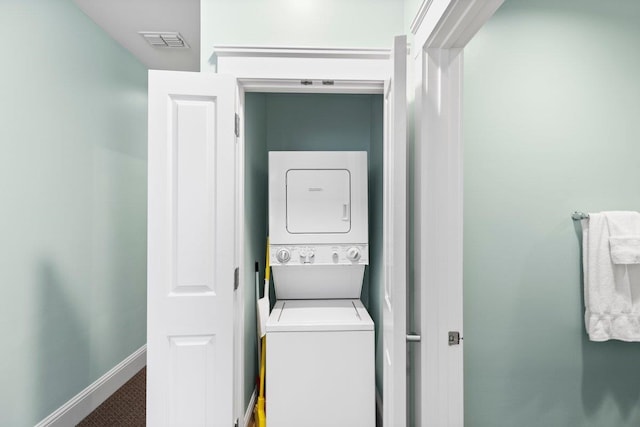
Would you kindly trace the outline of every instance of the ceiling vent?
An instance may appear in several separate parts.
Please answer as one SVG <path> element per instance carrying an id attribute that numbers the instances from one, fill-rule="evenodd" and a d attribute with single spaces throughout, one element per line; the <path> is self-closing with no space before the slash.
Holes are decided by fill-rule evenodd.
<path id="1" fill-rule="evenodd" d="M 168 48 L 175 48 L 188 49 L 189 47 L 181 35 L 177 32 L 146 32 L 142 31 L 138 33 L 153 47 Z"/>

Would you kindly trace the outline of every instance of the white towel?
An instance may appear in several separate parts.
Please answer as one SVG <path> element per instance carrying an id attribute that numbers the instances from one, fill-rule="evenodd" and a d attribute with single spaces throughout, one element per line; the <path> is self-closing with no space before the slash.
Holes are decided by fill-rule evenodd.
<path id="1" fill-rule="evenodd" d="M 611 255 L 612 260 L 614 264 L 640 264 L 640 213 L 627 211 L 611 211 L 609 212 L 603 212 L 607 220 L 610 237 L 609 239 Z"/>
<path id="2" fill-rule="evenodd" d="M 609 238 L 611 259 L 614 264 L 640 264 L 640 235 L 636 236 L 622 237 L 615 237 L 613 236 Z"/>
<path id="3" fill-rule="evenodd" d="M 584 296 L 585 300 L 585 324 L 590 340 L 595 341 L 605 341 L 611 339 L 626 341 L 640 341 L 640 265 L 617 265 L 612 263 L 609 247 L 609 228 L 605 214 L 592 213 L 588 220 L 582 220 L 583 237 Z"/>

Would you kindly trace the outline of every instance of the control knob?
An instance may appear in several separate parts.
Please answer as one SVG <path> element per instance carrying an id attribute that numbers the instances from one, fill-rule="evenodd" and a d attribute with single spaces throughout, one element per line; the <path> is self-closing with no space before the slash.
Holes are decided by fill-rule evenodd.
<path id="1" fill-rule="evenodd" d="M 276 255 L 276 259 L 281 263 L 286 263 L 291 259 L 291 255 L 289 250 L 285 248 L 282 248 L 277 251 Z"/>
<path id="2" fill-rule="evenodd" d="M 347 250 L 347 255 L 346 253 L 347 258 L 351 261 L 357 261 L 359 260 L 361 256 L 360 251 L 357 247 L 352 247 Z"/>
<path id="3" fill-rule="evenodd" d="M 301 250 L 299 254 L 301 263 L 306 264 L 310 264 L 315 256 L 315 252 L 311 249 L 304 249 L 306 250 Z"/>

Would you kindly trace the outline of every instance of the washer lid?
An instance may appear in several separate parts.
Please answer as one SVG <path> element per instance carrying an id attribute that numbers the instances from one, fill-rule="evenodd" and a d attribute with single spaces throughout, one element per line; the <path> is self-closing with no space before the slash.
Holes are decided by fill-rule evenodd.
<path id="1" fill-rule="evenodd" d="M 369 331 L 374 329 L 374 323 L 359 299 L 348 299 L 346 300 L 283 300 L 277 301 L 275 306 L 269 317 L 266 327 L 267 332 L 319 331 Z"/>

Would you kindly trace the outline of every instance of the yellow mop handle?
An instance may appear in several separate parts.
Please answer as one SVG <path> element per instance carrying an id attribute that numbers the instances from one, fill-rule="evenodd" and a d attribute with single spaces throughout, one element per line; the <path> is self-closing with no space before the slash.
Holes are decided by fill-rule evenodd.
<path id="1" fill-rule="evenodd" d="M 262 351 L 261 355 L 260 378 L 260 384 L 259 397 L 265 398 L 264 397 L 264 391 L 266 368 L 266 337 L 262 337 Z"/>
<path id="2" fill-rule="evenodd" d="M 260 376 L 259 393 L 254 412 L 256 427 L 266 427 L 265 398 L 265 387 L 266 365 L 266 336 L 261 337 L 260 371 Z M 267 237 L 266 260 L 264 298 L 268 300 L 270 269 L 270 265 L 269 260 L 270 256 L 269 245 L 269 240 Z"/>
<path id="3" fill-rule="evenodd" d="M 268 283 L 270 278 L 270 254 L 269 243 L 269 239 L 267 236 L 266 256 L 266 260 L 265 279 L 265 283 Z"/>

